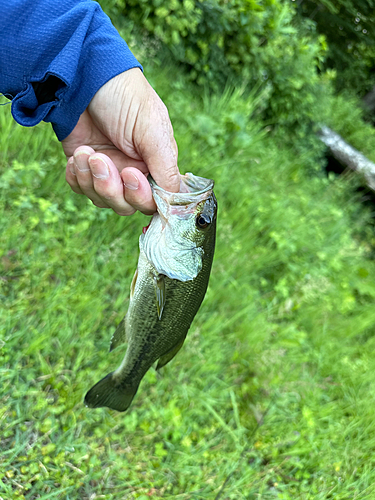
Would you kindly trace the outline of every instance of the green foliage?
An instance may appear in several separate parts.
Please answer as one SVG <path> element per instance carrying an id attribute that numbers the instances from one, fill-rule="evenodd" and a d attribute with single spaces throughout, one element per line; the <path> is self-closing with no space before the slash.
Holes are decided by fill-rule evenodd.
<path id="1" fill-rule="evenodd" d="M 343 137 L 347 142 L 360 151 L 372 161 L 375 163 L 375 128 L 364 120 L 365 114 L 359 98 L 352 93 L 348 92 L 343 92 L 336 96 L 332 96 L 327 102 L 328 106 L 326 110 L 326 117 L 324 122 Z"/>
<path id="2" fill-rule="evenodd" d="M 158 0 L 147 1 L 118 0 L 103 4 L 117 21 L 120 15 L 143 31 L 138 43 L 141 47 L 150 38 L 159 42 L 158 50 L 154 52 L 157 57 L 167 49 L 169 59 L 184 67 L 191 80 L 209 89 L 222 92 L 228 82 L 241 86 L 245 83 L 250 87 L 267 88 L 268 99 L 263 107 L 264 119 L 275 125 L 303 134 L 321 116 L 322 96 L 326 92 L 316 70 L 321 67 L 325 57 L 326 45 L 323 37 L 312 36 L 308 29 L 301 30 L 294 24 L 295 10 L 293 5 L 277 0 L 237 0 L 233 2 L 218 0 L 191 0 L 162 2 Z M 142 63 L 147 63 L 148 54 L 143 54 Z"/>
<path id="3" fill-rule="evenodd" d="M 129 412 L 121 414 L 104 409 L 90 411 L 81 404 L 86 389 L 120 363 L 124 349 L 108 353 L 109 340 L 115 326 L 126 311 L 130 284 L 138 256 L 137 238 L 147 219 L 139 214 L 126 219 L 94 206 L 86 199 L 72 193 L 64 180 L 64 159 L 46 126 L 30 131 L 11 124 L 7 106 L 0 109 L 1 123 L 12 130 L 11 144 L 6 135 L 0 135 L 0 303 L 0 419 L 1 423 L 0 496 L 7 499 L 109 500 L 158 498 L 213 499 L 230 473 L 223 499 L 271 498 L 312 500 L 358 498 L 370 500 L 373 496 L 375 436 L 372 402 L 375 396 L 374 372 L 374 263 L 370 256 L 375 241 L 366 211 L 357 203 L 354 180 L 327 178 L 305 168 L 313 159 L 306 147 L 300 155 L 282 145 L 258 122 L 268 92 L 226 91 L 223 96 L 194 96 L 179 77 L 173 82 L 159 70 L 149 76 L 170 110 L 179 146 L 181 170 L 215 178 L 219 210 L 217 249 L 208 293 L 190 331 L 185 346 L 159 378 L 150 369 Z M 19 153 L 19 145 L 26 141 L 33 154 Z"/>
<path id="4" fill-rule="evenodd" d="M 22 135 L 22 140 L 20 140 L 20 128 L 13 120 L 9 119 L 11 102 L 0 94 L 0 126 L 1 136 L 0 159 L 0 164 L 6 160 L 9 161 L 16 159 L 20 162 L 26 162 L 31 158 L 36 161 L 42 159 L 44 155 L 51 154 L 57 150 L 56 146 L 58 143 L 57 138 L 51 135 L 48 124 L 42 124 L 36 136 L 32 128 L 25 128 Z"/>
<path id="5" fill-rule="evenodd" d="M 325 67 L 335 69 L 337 75 L 336 86 L 337 90 L 350 89 L 355 91 L 362 96 L 373 87 L 375 83 L 374 67 L 375 47 L 375 29 L 374 2 L 370 0 L 353 1 L 349 0 L 306 0 L 298 3 L 298 12 L 303 19 L 310 18 L 316 26 L 318 33 L 324 35 L 327 41 L 329 49 L 327 56 Z"/>

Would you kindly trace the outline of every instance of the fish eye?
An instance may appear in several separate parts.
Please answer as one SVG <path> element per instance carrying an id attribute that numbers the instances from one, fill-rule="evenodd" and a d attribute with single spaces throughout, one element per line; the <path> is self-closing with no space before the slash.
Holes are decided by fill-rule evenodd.
<path id="1" fill-rule="evenodd" d="M 201 229 L 205 229 L 211 222 L 210 218 L 207 217 L 201 214 L 199 215 L 198 215 L 196 219 L 196 223 L 197 227 Z"/>

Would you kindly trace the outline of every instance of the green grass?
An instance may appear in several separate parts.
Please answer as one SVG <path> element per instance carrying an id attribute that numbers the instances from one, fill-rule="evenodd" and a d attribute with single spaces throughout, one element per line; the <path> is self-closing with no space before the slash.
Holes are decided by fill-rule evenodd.
<path id="1" fill-rule="evenodd" d="M 181 170 L 215 179 L 219 209 L 217 249 L 209 289 L 182 351 L 159 375 L 149 370 L 129 411 L 123 414 L 105 409 L 91 410 L 82 405 L 85 392 L 101 377 L 117 366 L 125 352 L 122 348 L 108 354 L 109 341 L 115 326 L 126 312 L 130 284 L 138 256 L 138 236 L 147 218 L 140 213 L 127 219 L 92 205 L 89 201 L 72 193 L 64 180 L 64 158 L 48 125 L 26 131 L 10 121 L 9 106 L 0 107 L 0 360 L 1 383 L 0 398 L 0 497 L 7 499 L 105 500 L 162 498 L 179 499 L 216 499 L 225 482 L 220 499 L 372 499 L 375 480 L 375 425 L 373 415 L 375 354 L 374 265 L 371 254 L 375 240 L 368 215 L 359 203 L 355 178 L 326 178 L 307 152 L 297 157 L 294 150 L 279 145 L 255 120 L 261 96 L 244 98 L 239 91 L 219 97 L 194 97 L 179 80 L 170 85 L 165 74 L 150 70 L 148 75 L 169 107 L 179 145 Z"/>

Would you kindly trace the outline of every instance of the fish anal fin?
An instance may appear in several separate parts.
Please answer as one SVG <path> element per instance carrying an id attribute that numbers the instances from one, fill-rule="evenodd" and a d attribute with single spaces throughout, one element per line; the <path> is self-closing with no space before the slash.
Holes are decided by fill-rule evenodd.
<path id="1" fill-rule="evenodd" d="M 129 387 L 116 384 L 116 380 L 113 376 L 113 372 L 111 372 L 90 389 L 86 395 L 84 402 L 88 407 L 93 408 L 105 407 L 122 412 L 127 410 L 131 403 L 138 389 L 138 385 Z"/>
<path id="2" fill-rule="evenodd" d="M 165 277 L 163 274 L 159 274 L 159 275 L 154 277 L 154 283 L 156 298 L 157 311 L 159 320 L 161 320 L 162 315 L 166 300 L 165 281 Z"/>
<path id="3" fill-rule="evenodd" d="M 182 341 L 181 341 L 165 354 L 159 358 L 158 363 L 156 367 L 156 370 L 158 370 L 164 366 L 174 358 L 181 348 L 184 342 L 185 338 L 185 336 Z"/>
<path id="4" fill-rule="evenodd" d="M 122 344 L 126 341 L 126 340 L 125 317 L 119 324 L 116 329 L 116 330 L 112 336 L 110 343 L 110 352 L 116 348 L 118 346 Z"/>

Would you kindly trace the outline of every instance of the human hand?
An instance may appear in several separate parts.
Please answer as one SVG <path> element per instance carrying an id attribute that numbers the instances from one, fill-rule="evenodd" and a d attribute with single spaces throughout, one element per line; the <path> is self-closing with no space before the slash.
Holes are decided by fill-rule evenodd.
<path id="1" fill-rule="evenodd" d="M 168 191 L 179 192 L 180 180 L 177 164 L 177 146 L 166 107 L 138 68 L 133 68 L 115 77 L 105 84 L 95 95 L 70 135 L 61 142 L 67 158 L 66 179 L 74 192 L 88 196 L 97 207 L 111 208 L 120 215 L 131 215 L 137 210 L 151 215 L 156 209 L 147 177 L 148 172 L 152 175 L 157 184 Z"/>

